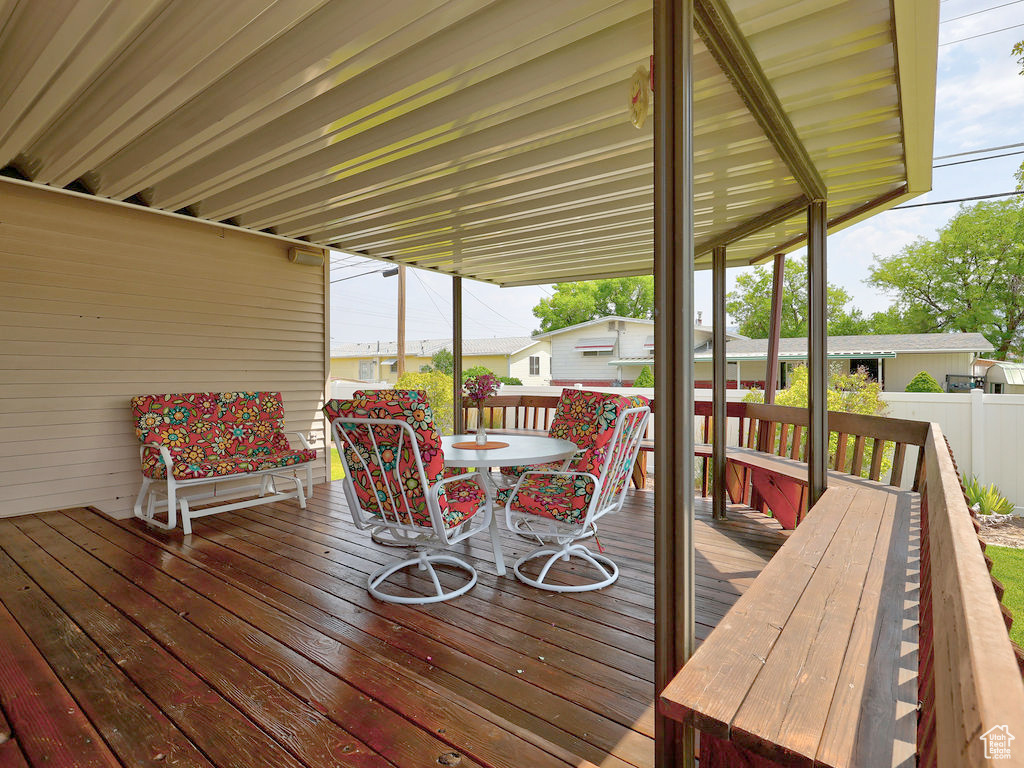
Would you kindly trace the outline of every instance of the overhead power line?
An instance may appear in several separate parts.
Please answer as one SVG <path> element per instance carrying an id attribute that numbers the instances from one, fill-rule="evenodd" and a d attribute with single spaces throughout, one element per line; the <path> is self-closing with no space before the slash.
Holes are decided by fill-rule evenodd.
<path id="1" fill-rule="evenodd" d="M 377 269 L 342 278 L 331 280 L 331 284 L 335 283 L 353 279 L 367 275 L 373 274 L 380 273 L 385 271 L 385 269 Z"/>
<path id="2" fill-rule="evenodd" d="M 1002 3 L 1002 4 L 979 10 L 949 19 L 941 21 L 940 24 L 944 24 L 949 23 L 991 11 L 1001 8 L 1017 4 L 1024 1 L 1024 0 L 1013 0 L 1012 2 Z"/>
<path id="3" fill-rule="evenodd" d="M 1017 143 L 967 151 L 940 156 L 933 157 L 933 160 L 939 160 L 948 159 L 989 152 L 1020 147 L 1024 147 L 1024 142 Z"/>
<path id="4" fill-rule="evenodd" d="M 1024 23 L 1014 25 L 962 38 L 938 44 L 938 47 L 942 47 L 966 41 L 1009 30 L 1024 27 Z"/>
<path id="5" fill-rule="evenodd" d="M 952 199 L 897 206 L 888 210 L 898 210 L 956 203 L 1019 195 L 1024 194 L 1024 190 L 1017 190 L 1017 191 Z"/>
<path id="6" fill-rule="evenodd" d="M 1012 152 L 1004 153 L 985 157 L 975 158 L 933 165 L 932 168 L 940 168 L 965 164 L 1000 158 L 1004 157 L 1024 154 L 1024 149 Z"/>

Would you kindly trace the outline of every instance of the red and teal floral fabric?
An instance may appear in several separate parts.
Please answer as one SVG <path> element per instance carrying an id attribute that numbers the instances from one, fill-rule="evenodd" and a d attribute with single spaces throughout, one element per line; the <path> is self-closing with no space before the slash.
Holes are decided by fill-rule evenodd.
<path id="1" fill-rule="evenodd" d="M 283 408 L 280 392 L 235 392 L 231 393 L 190 393 L 136 396 L 130 400 L 138 438 L 144 443 L 157 443 L 169 449 L 173 464 L 173 476 L 179 480 L 216 477 L 303 464 L 316 458 L 316 450 L 292 449 L 283 433 Z M 143 452 L 142 471 L 146 477 L 157 479 L 166 477 L 166 469 L 157 449 L 148 448 Z"/>
<path id="2" fill-rule="evenodd" d="M 570 471 L 588 473 L 600 477 L 617 421 L 621 413 L 631 408 L 649 406 L 649 401 L 641 396 L 624 396 L 568 388 L 564 389 L 548 436 L 570 440 L 585 450 L 573 459 Z M 593 480 L 588 477 L 577 475 L 570 476 L 544 472 L 544 474 L 528 475 L 522 482 L 518 493 L 512 501 L 512 510 L 572 523 L 580 523 L 585 515 L 595 488 Z M 619 492 L 628 480 L 631 467 L 627 467 L 614 478 L 605 478 L 605 484 L 611 483 L 612 492 Z M 507 503 L 509 493 L 499 495 L 499 502 Z M 524 468 L 531 471 L 541 471 L 540 467 Z"/>
<path id="3" fill-rule="evenodd" d="M 428 527 L 432 525 L 427 498 L 428 489 L 444 477 L 444 461 L 440 436 L 434 425 L 433 415 L 425 396 L 412 399 L 400 389 L 359 393 L 365 395 L 351 400 L 330 400 L 322 409 L 332 423 L 340 419 L 342 427 L 351 444 L 343 446 L 347 479 L 351 481 L 363 511 L 385 519 Z M 485 500 L 484 490 L 475 481 L 467 480 L 446 485 L 439 496 L 440 509 L 446 528 L 457 526 L 479 511 Z M 414 434 L 424 472 L 421 479 L 407 433 L 399 428 L 380 425 L 368 425 L 353 423 L 345 424 L 345 417 L 400 420 L 409 425 Z"/>

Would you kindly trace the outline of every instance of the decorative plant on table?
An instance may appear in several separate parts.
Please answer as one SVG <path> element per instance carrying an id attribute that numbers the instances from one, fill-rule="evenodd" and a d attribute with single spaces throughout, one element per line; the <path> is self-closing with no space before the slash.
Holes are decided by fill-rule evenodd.
<path id="1" fill-rule="evenodd" d="M 487 444 L 487 436 L 484 424 L 483 409 L 483 404 L 485 400 L 495 395 L 500 389 L 500 383 L 495 375 L 489 373 L 468 377 L 465 381 L 463 386 L 464 394 L 477 404 L 478 412 L 478 417 L 476 435 L 476 444 L 481 445 Z"/>

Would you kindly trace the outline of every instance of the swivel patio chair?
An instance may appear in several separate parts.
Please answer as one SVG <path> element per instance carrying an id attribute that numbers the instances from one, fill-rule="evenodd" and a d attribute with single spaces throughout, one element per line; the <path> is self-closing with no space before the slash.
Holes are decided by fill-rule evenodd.
<path id="1" fill-rule="evenodd" d="M 333 438 L 345 465 L 344 490 L 355 525 L 361 529 L 387 533 L 397 543 L 415 548 L 416 555 L 381 567 L 369 576 L 367 584 L 370 594 L 385 602 L 419 604 L 438 602 L 462 595 L 474 586 L 478 576 L 472 564 L 443 551 L 473 535 L 489 528 L 498 576 L 505 572 L 490 489 L 484 477 L 476 471 L 445 478 L 441 441 L 428 405 L 393 392 L 380 397 L 330 401 L 323 410 L 330 418 Z M 423 596 L 405 596 L 383 591 L 383 586 L 395 574 L 414 566 L 427 574 L 434 593 Z M 463 584 L 453 589 L 445 589 L 434 567 L 438 564 L 453 566 L 469 575 Z"/>
<path id="2" fill-rule="evenodd" d="M 508 526 L 512 529 L 525 522 L 542 542 L 542 546 L 520 558 L 514 565 L 515 576 L 524 583 L 542 589 L 560 592 L 577 592 L 599 589 L 613 583 L 618 577 L 618 567 L 609 557 L 592 552 L 578 541 L 591 534 L 597 520 L 609 513 L 618 511 L 623 505 L 632 468 L 645 433 L 650 411 L 643 397 L 606 396 L 599 411 L 596 440 L 576 461 L 574 470 L 525 471 L 508 494 L 505 508 Z M 581 584 L 561 584 L 547 580 L 552 567 L 558 560 L 569 561 L 576 557 L 597 571 L 597 579 Z M 546 557 L 536 578 L 523 572 L 523 565 Z M 609 430 L 606 425 L 610 419 L 612 426 Z"/>

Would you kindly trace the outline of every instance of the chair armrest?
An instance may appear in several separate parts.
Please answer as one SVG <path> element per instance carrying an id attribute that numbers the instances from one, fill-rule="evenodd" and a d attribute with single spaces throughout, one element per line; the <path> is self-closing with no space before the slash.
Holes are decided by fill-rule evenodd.
<path id="1" fill-rule="evenodd" d="M 291 434 L 296 436 L 301 444 L 302 448 L 308 450 L 312 450 L 312 446 L 307 436 L 300 432 L 296 431 L 291 431 L 284 434 Z"/>
<path id="2" fill-rule="evenodd" d="M 431 486 L 430 490 L 437 499 L 440 492 L 445 485 L 453 482 L 474 479 L 484 492 L 487 499 L 490 500 L 492 496 L 490 486 L 483 474 L 478 471 L 464 473 L 439 480 Z"/>
<path id="3" fill-rule="evenodd" d="M 169 451 L 164 445 L 157 443 L 147 442 L 140 445 L 140 461 L 143 460 L 146 449 L 156 449 L 159 453 L 159 455 L 167 470 L 167 476 L 170 477 L 173 470 L 173 460 Z"/>

